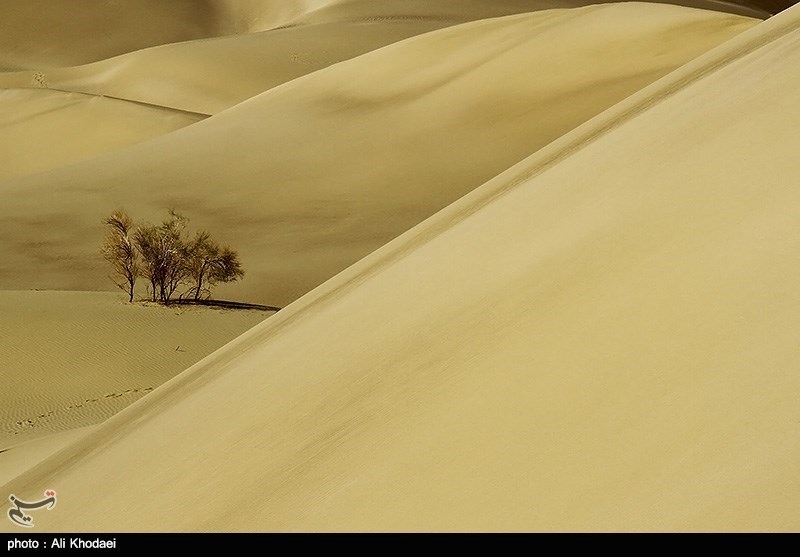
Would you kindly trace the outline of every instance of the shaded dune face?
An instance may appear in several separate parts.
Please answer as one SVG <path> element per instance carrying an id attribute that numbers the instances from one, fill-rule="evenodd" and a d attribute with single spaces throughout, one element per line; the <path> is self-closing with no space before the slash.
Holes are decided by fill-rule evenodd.
<path id="1" fill-rule="evenodd" d="M 795 531 L 800 528 L 797 431 L 799 296 L 797 285 L 799 239 L 796 87 L 800 86 L 800 8 L 794 8 L 747 31 L 565 135 L 389 243 L 111 419 L 66 450 L 3 487 L 4 491 L 30 496 L 57 484 L 60 506 L 36 521 L 45 531 L 530 530 Z M 357 89 L 349 83 L 328 112 L 350 109 L 342 100 L 358 95 L 379 105 L 399 94 L 379 87 Z M 641 17 L 654 7 L 611 8 Z"/>
<path id="2" fill-rule="evenodd" d="M 162 44 L 264 30 L 282 26 L 301 24 L 308 14 L 324 11 L 315 21 L 349 18 L 364 2 L 355 2 L 353 8 L 337 0 L 174 0 L 167 2 L 159 0 L 118 1 L 110 0 L 85 0 L 79 10 L 72 5 L 51 2 L 47 0 L 5 0 L 0 7 L 0 19 L 4 33 L 0 37 L 0 70 L 42 69 L 88 63 L 139 49 Z M 489 15 L 502 15 L 527 11 L 531 3 L 524 0 L 503 1 L 504 7 L 493 10 L 487 1 L 469 2 Z M 402 3 L 392 0 L 374 3 L 388 5 L 389 13 Z M 100 34 L 97 40 L 85 41 L 87 31 Z M 385 13 L 381 7 L 377 13 Z"/>
<path id="3" fill-rule="evenodd" d="M 167 2 L 160 0 L 119 1 L 113 0 L 83 0 L 79 10 L 72 4 L 42 0 L 4 0 L 0 5 L 0 71 L 33 69 L 38 70 L 88 63 L 156 45 L 272 29 L 278 27 L 357 19 L 363 22 L 411 17 L 417 19 L 444 19 L 456 24 L 480 16 L 490 17 L 543 9 L 580 6 L 592 3 L 579 0 L 458 0 L 415 0 L 171 0 Z M 784 4 L 767 0 L 767 11 L 753 10 L 747 6 L 762 7 L 757 4 L 717 2 L 705 0 L 684 0 L 693 6 L 757 17 L 763 16 Z M 96 40 L 86 41 L 87 33 L 95 36 Z"/>
<path id="4" fill-rule="evenodd" d="M 772 14 L 776 14 L 796 4 L 795 0 L 754 0 L 748 4 L 764 9 Z"/>
<path id="5" fill-rule="evenodd" d="M 734 2 L 716 2 L 712 0 L 705 2 L 695 2 L 692 0 L 679 0 L 671 3 L 706 9 L 716 9 L 722 11 L 731 11 L 731 13 L 737 13 L 736 9 L 751 10 L 758 10 L 770 15 L 776 14 L 796 4 L 796 0 L 750 0 Z"/>
<path id="6" fill-rule="evenodd" d="M 52 2 L 48 0 L 6 0 L 0 4 L 0 20 L 3 31 L 0 35 L 0 70 L 39 69 L 86 63 L 156 45 L 270 28 L 284 23 L 301 14 L 306 3 L 298 0 L 171 0 L 167 2 L 156 0 L 119 1 L 113 0 L 82 0 L 79 8 L 73 3 Z M 94 40 L 86 40 L 87 34 L 94 36 Z"/>
<path id="7" fill-rule="evenodd" d="M 100 216 L 120 204 L 144 219 L 156 219 L 170 206 L 187 213 L 199 227 L 217 231 L 222 241 L 239 247 L 249 275 L 243 283 L 218 291 L 224 296 L 283 306 L 501 171 L 652 81 L 755 24 L 757 20 L 666 5 L 611 4 L 570 10 L 554 10 L 474 22 L 415 37 L 287 83 L 203 121 L 151 141 L 61 169 L 3 183 L 0 228 L 5 256 L 0 264 L 0 288 L 106 289 L 108 285 L 96 245 L 101 233 Z M 56 225 L 42 229 L 43 220 Z"/>

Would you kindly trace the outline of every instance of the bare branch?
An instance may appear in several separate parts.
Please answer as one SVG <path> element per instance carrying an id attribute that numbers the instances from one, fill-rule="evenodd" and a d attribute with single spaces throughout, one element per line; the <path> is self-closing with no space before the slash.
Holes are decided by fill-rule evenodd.
<path id="1" fill-rule="evenodd" d="M 129 302 L 133 301 L 136 280 L 140 272 L 139 259 L 137 251 L 134 246 L 131 236 L 134 231 L 133 221 L 123 210 L 118 209 L 103 221 L 110 228 L 104 240 L 101 251 L 104 257 L 111 265 L 116 278 L 112 279 L 117 286 L 129 295 Z"/>

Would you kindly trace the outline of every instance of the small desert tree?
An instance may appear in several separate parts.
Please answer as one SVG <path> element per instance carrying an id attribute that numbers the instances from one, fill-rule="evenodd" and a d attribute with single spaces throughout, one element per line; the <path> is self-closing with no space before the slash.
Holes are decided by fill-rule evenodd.
<path id="1" fill-rule="evenodd" d="M 209 284 L 234 282 L 244 277 L 245 272 L 240 263 L 238 253 L 229 247 L 223 247 L 209 278 Z"/>
<path id="2" fill-rule="evenodd" d="M 205 296 L 210 296 L 213 286 L 221 282 L 233 282 L 243 277 L 244 273 L 238 258 L 238 254 L 229 247 L 220 247 L 210 236 L 206 231 L 197 234 L 187 248 L 187 275 L 192 281 L 192 285 L 188 292 L 196 301 Z"/>
<path id="3" fill-rule="evenodd" d="M 207 232 L 199 232 L 190 240 L 187 235 L 188 219 L 171 210 L 167 219 L 156 225 L 147 223 L 134 227 L 132 219 L 122 210 L 117 210 L 103 222 L 111 227 L 102 248 L 103 254 L 112 265 L 115 273 L 121 279 L 114 282 L 128 293 L 132 302 L 136 277 L 143 277 L 148 281 L 150 294 L 153 302 L 170 303 L 179 288 L 189 286 L 186 294 L 198 300 L 211 294 L 211 290 L 216 284 L 235 281 L 245 276 L 236 251 L 228 247 L 220 247 Z"/>
<path id="4" fill-rule="evenodd" d="M 185 238 L 187 219 L 174 211 L 170 211 L 169 217 L 159 225 L 146 224 L 138 228 L 134 237 L 134 243 L 140 254 L 143 262 L 142 269 L 142 274 L 149 282 L 153 302 L 158 300 L 167 305 L 177 289 L 187 276 L 187 242 Z"/>
<path id="5" fill-rule="evenodd" d="M 141 276 L 149 281 L 149 293 L 151 294 L 153 303 L 157 301 L 159 280 L 159 274 L 162 267 L 160 263 L 158 232 L 157 227 L 151 224 L 145 224 L 138 227 L 134 235 L 134 243 L 141 256 L 142 263 L 140 267 L 140 272 Z"/>
<path id="6" fill-rule="evenodd" d="M 159 228 L 160 234 L 160 246 L 162 257 L 162 279 L 160 285 L 160 296 L 163 303 L 168 304 L 181 283 L 188 277 L 188 243 L 185 236 L 185 231 L 189 220 L 171 209 L 168 219 L 164 221 Z"/>
<path id="7" fill-rule="evenodd" d="M 132 238 L 136 234 L 132 219 L 122 210 L 116 210 L 107 218 L 103 221 L 109 228 L 101 250 L 104 257 L 111 265 L 114 273 L 112 279 L 117 286 L 129 294 L 129 302 L 133 302 L 135 285 L 136 280 L 140 273 L 139 257 Z"/>

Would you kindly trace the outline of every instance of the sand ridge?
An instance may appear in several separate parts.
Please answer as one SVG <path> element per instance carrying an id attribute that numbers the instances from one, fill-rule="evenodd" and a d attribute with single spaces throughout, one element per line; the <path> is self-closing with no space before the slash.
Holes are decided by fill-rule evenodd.
<path id="1" fill-rule="evenodd" d="M 105 97 L 90 96 L 78 93 L 38 89 L 0 89 L 0 149 L 4 156 L 4 163 L 0 168 L 0 181 L 57 168 L 156 137 L 202 120 L 206 116 Z"/>

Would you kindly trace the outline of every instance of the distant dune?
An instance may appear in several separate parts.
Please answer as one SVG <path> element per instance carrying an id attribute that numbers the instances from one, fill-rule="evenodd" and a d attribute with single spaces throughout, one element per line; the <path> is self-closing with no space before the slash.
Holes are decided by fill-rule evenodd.
<path id="1" fill-rule="evenodd" d="M 741 2 L 744 4 L 750 5 L 766 11 L 772 14 L 776 14 L 796 4 L 796 0 L 751 0 L 747 2 Z"/>
<path id="2" fill-rule="evenodd" d="M 531 11 L 545 7 L 568 7 L 585 3 L 574 0 L 547 2 L 539 0 L 427 0 L 420 2 L 405 0 L 351 0 L 347 2 L 318 2 L 319 7 L 295 21 L 293 25 L 267 31 L 228 35 L 214 39 L 188 40 L 140 50 L 83 66 L 0 73 L 0 87 L 21 87 L 40 86 L 42 81 L 52 88 L 114 97 L 207 114 L 213 114 L 276 86 L 333 64 L 415 35 L 470 21 Z M 303 2 L 281 0 L 287 5 L 296 4 L 298 13 Z"/>
<path id="3" fill-rule="evenodd" d="M 236 0 L 127 0 L 81 0 L 80 10 L 67 3 L 48 0 L 4 0 L 0 5 L 0 22 L 4 22 L 0 36 L 0 72 L 81 65 L 156 45 L 267 30 L 279 27 L 344 21 L 358 19 L 369 22 L 405 19 L 458 22 L 543 9 L 572 7 L 590 4 L 587 0 Z M 712 0 L 675 0 L 674 4 L 683 4 L 755 17 L 761 17 L 792 5 L 788 0 L 754 0 L 750 2 L 731 2 Z M 94 34 L 94 40 L 86 40 L 87 34 Z"/>
<path id="4" fill-rule="evenodd" d="M 56 168 L 139 142 L 156 137 L 203 119 L 201 115 L 102 97 L 40 89 L 0 89 L 0 150 L 3 154 L 3 163 L 0 167 L 0 181 Z"/>
<path id="5" fill-rule="evenodd" d="M 403 39 L 467 21 L 524 12 L 535 8 L 581 4 L 573 0 L 550 2 L 523 0 L 458 0 L 427 0 L 423 3 L 398 0 L 332 2 L 266 1 L 208 3 L 193 0 L 198 12 L 191 16 L 210 29 L 199 39 L 164 43 L 83 65 L 62 67 L 39 66 L 23 71 L 0 73 L 0 113 L 8 114 L 9 123 L 0 122 L 0 149 L 10 162 L 0 169 L 0 181 L 67 165 L 169 132 L 221 111 L 276 86 L 331 65 Z M 120 13 L 137 4 L 142 11 L 137 17 L 151 9 L 165 27 L 172 17 L 178 18 L 176 36 L 187 19 L 182 14 L 193 2 L 165 4 L 99 3 L 95 9 L 109 11 L 105 16 L 115 23 L 105 30 L 111 42 L 139 36 L 135 17 L 121 28 Z M 17 20 L 29 18 L 42 26 L 42 19 L 61 17 L 52 4 L 38 12 L 27 12 L 35 3 L 1 5 L 15 25 L 7 24 L 11 36 L 26 25 Z M 74 54 L 70 41 L 79 41 L 81 47 L 100 46 L 79 36 L 47 35 L 47 41 L 67 41 L 48 50 L 67 49 Z M 71 11 L 71 25 L 88 25 L 102 16 Z M 255 30 L 286 22 L 291 15 L 292 25 L 266 31 Z M 219 26 L 223 36 L 209 39 L 205 37 Z M 24 43 L 20 37 L 10 51 L 17 52 Z M 45 39 L 31 38 L 39 48 Z M 0 60 L 4 50 L 0 39 Z"/>
<path id="6" fill-rule="evenodd" d="M 172 0 L 168 2 L 161 0 L 81 0 L 80 10 L 71 2 L 53 2 L 49 0 L 4 0 L 0 5 L 0 21 L 4 22 L 0 36 L 0 71 L 38 69 L 87 63 L 155 45 L 265 29 L 284 24 L 306 13 L 307 9 L 324 6 L 335 0 Z M 92 40 L 87 40 L 87 35 L 92 35 Z"/>
<path id="7" fill-rule="evenodd" d="M 0 194 L 0 238 L 4 239 L 0 264 L 0 288 L 108 289 L 104 266 L 97 253 L 101 216 L 120 204 L 144 218 L 157 218 L 169 206 L 185 212 L 197 226 L 220 232 L 221 240 L 239 247 L 249 276 L 240 285 L 221 291 L 225 296 L 283 306 L 475 187 L 581 123 L 701 53 L 754 25 L 759 20 L 666 5 L 626 3 L 565 10 L 552 10 L 469 23 L 411 38 L 281 85 L 206 120 L 158 138 L 53 171 L 3 182 Z"/>
<path id="8" fill-rule="evenodd" d="M 50 68 L 83 64 L 157 45 L 313 23 L 353 20 L 396 19 L 410 13 L 416 19 L 443 19 L 455 22 L 529 11 L 539 7 L 570 7 L 587 2 L 564 0 L 430 0 L 423 2 L 416 0 L 169 0 L 81 0 L 80 10 L 71 4 L 49 0 L 4 0 L 0 5 L 0 22 L 4 22 L 0 36 L 0 71 Z M 87 41 L 87 33 L 98 33 L 102 34 Z"/>
<path id="9" fill-rule="evenodd" d="M 316 9 L 308 10 L 292 22 L 293 25 L 358 19 L 369 22 L 392 19 L 419 20 L 438 20 L 467 21 L 482 13 L 490 7 L 498 12 L 529 12 L 548 9 L 570 8 L 596 4 L 615 3 L 614 1 L 570 0 L 493 0 L 487 4 L 487 0 L 327 0 L 320 3 Z M 759 5 L 759 0 L 743 2 L 719 0 L 666 0 L 659 3 L 692 7 L 755 17 L 765 17 L 769 11 Z M 764 4 L 781 2 L 779 0 L 763 0 Z"/>
<path id="10" fill-rule="evenodd" d="M 284 0 L 216 1 L 185 0 L 169 3 L 113 3 L 90 0 L 95 6 L 91 14 L 71 9 L 68 23 L 51 24 L 62 32 L 16 37 L 20 29 L 46 25 L 48 18 L 63 18 L 65 14 L 51 5 L 32 10 L 39 2 L 10 2 L 0 7 L 15 24 L 0 28 L 15 45 L 4 49 L 0 38 L 0 62 L 4 52 L 17 52 L 26 48 L 46 48 L 49 54 L 65 51 L 73 57 L 83 49 L 97 48 L 97 62 L 75 66 L 73 58 L 55 59 L 51 63 L 27 65 L 25 70 L 0 72 L 0 89 L 30 89 L 31 105 L 55 114 L 55 119 L 43 118 L 28 122 L 14 116 L 15 127 L 5 130 L 8 141 L 2 146 L 12 163 L 0 170 L 0 180 L 35 173 L 75 162 L 167 132 L 230 107 L 278 85 L 337 63 L 416 35 L 474 20 L 550 8 L 588 4 L 580 0 L 379 0 L 364 0 L 305 2 Z M 155 39 L 153 26 L 136 23 L 145 13 L 176 35 L 155 42 L 153 48 L 143 48 Z M 77 30 L 83 26 L 99 25 L 102 20 L 105 36 L 104 42 L 87 41 Z M 16 114 L 24 92 L 14 91 L 14 99 L 0 95 L 0 112 Z M 99 96 L 102 110 L 77 102 L 77 96 L 64 96 L 65 91 Z M 198 36 L 186 35 L 183 27 L 194 20 Z M 118 42 L 119 56 L 100 56 Z M 169 114 L 162 106 L 196 114 Z M 136 113 L 142 120 L 131 125 L 130 118 Z M 49 97 L 35 89 L 55 90 Z M 138 103 L 131 105 L 113 101 L 129 100 Z M 133 5 L 140 9 L 128 17 Z M 151 111 L 139 104 L 154 105 Z M 65 27 L 75 26 L 71 35 Z M 763 16 L 745 11 L 746 16 Z"/>

